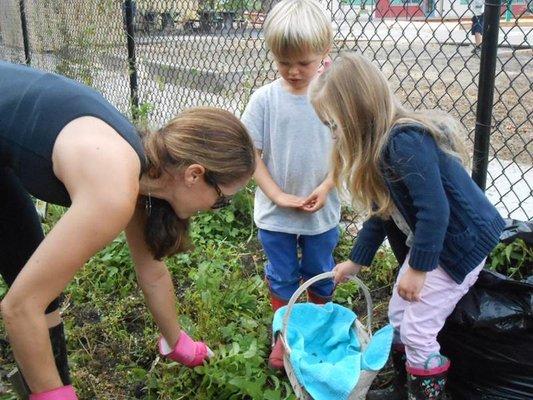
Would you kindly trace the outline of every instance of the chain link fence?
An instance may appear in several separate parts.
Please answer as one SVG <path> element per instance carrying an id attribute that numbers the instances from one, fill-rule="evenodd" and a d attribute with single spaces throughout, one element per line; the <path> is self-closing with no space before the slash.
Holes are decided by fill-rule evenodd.
<path id="1" fill-rule="evenodd" d="M 22 63 L 68 76 L 96 88 L 121 111 L 130 116 L 146 119 L 152 127 L 157 127 L 187 107 L 205 105 L 225 108 L 239 115 L 255 89 L 277 77 L 262 37 L 262 25 L 266 14 L 276 0 L 82 0 L 66 1 L 40 0 L 0 0 L 0 59 Z M 333 56 L 344 50 L 358 51 L 373 59 L 382 69 L 399 98 L 411 108 L 442 108 L 462 121 L 469 133 L 469 140 L 473 149 L 476 134 L 482 139 L 490 134 L 490 144 L 475 149 L 488 163 L 481 165 L 482 182 L 486 176 L 486 193 L 504 216 L 522 220 L 533 218 L 533 128 L 532 124 L 533 96 L 533 1 L 509 0 L 500 5 L 487 3 L 485 9 L 496 15 L 496 26 L 485 23 L 483 54 L 476 50 L 471 32 L 473 9 L 470 0 L 327 0 L 322 2 L 331 15 L 335 32 Z M 356 226 L 354 214 L 347 208 L 345 224 L 354 235 Z M 484 59 L 488 64 L 486 76 L 481 76 L 485 91 L 479 85 Z M 480 118 L 488 108 L 489 121 Z M 491 74 L 490 59 L 495 63 Z"/>

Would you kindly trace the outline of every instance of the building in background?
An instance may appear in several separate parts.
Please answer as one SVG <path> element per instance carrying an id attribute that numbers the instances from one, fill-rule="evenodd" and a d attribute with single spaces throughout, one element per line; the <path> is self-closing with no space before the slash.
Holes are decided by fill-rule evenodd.
<path id="1" fill-rule="evenodd" d="M 328 0 L 330 6 L 332 10 L 339 9 L 344 10 L 348 14 L 352 8 L 356 12 L 372 14 L 373 18 L 391 18 L 404 17 L 406 18 L 419 17 L 423 18 L 430 17 L 449 19 L 471 18 L 472 13 L 469 9 L 469 0 L 339 0 Z M 533 12 L 533 2 L 525 0 L 513 0 L 509 1 L 504 1 L 502 5 L 502 15 L 505 15 L 508 9 L 510 10 L 512 15 L 519 16 L 525 13 L 530 14 Z M 528 11 L 528 3 L 530 8 Z"/>

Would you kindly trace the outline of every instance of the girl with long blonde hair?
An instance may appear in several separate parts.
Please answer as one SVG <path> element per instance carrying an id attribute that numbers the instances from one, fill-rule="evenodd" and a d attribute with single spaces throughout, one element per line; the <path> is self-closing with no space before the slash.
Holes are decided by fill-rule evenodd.
<path id="1" fill-rule="evenodd" d="M 447 371 L 451 362 L 440 353 L 437 335 L 454 306 L 476 280 L 487 256 L 497 242 L 504 225 L 503 219 L 470 177 L 464 166 L 468 158 L 461 137 L 462 128 L 455 120 L 443 112 L 432 110 L 414 112 L 403 107 L 393 94 L 385 77 L 375 65 L 361 55 L 347 53 L 340 55 L 333 65 L 314 81 L 310 90 L 311 102 L 322 121 L 329 126 L 336 141 L 333 152 L 333 178 L 337 186 L 345 186 L 356 204 L 368 215 L 347 261 L 338 264 L 334 269 L 336 282 L 344 281 L 348 275 L 357 273 L 361 267 L 370 265 L 378 248 L 387 236 L 401 267 L 389 305 L 389 319 L 395 330 L 393 357 L 397 377 L 391 389 L 369 393 L 369 399 L 400 399 L 408 395 L 410 399 L 441 399 Z"/>

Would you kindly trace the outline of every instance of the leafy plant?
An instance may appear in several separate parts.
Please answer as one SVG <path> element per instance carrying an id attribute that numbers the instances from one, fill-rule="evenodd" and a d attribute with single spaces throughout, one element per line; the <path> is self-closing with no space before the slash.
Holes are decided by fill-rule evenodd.
<path id="1" fill-rule="evenodd" d="M 500 243 L 495 247 L 490 256 L 490 259 L 488 263 L 489 269 L 496 271 L 516 280 L 522 280 L 533 275 L 533 247 L 527 244 L 521 239 L 517 239 L 508 244 Z"/>
<path id="2" fill-rule="evenodd" d="M 263 279 L 264 256 L 255 235 L 252 214 L 254 186 L 250 185 L 237 195 L 230 206 L 215 213 L 203 213 L 196 216 L 191 225 L 191 235 L 196 246 L 193 251 L 170 258 L 166 262 L 175 285 L 180 325 L 194 337 L 203 339 L 216 354 L 205 366 L 189 369 L 160 357 L 156 350 L 158 330 L 144 303 L 143 296 L 136 284 L 135 275 L 124 235 L 120 236 L 92 258 L 77 274 L 66 290 L 62 308 L 67 330 L 69 356 L 75 386 L 81 398 L 116 399 L 121 398 L 151 400 L 197 399 L 296 400 L 287 379 L 268 369 L 265 361 L 270 350 L 272 313 L 268 300 L 268 290 Z M 370 288 L 374 304 L 374 327 L 381 327 L 386 321 L 387 304 L 398 267 L 392 251 L 384 245 L 378 252 L 371 267 L 363 269 L 359 276 Z M 533 255 L 524 243 L 516 242 L 509 246 L 499 245 L 493 252 L 491 263 L 516 278 L 530 270 Z M 335 301 L 354 309 L 364 321 L 366 313 L 364 300 L 354 282 L 337 286 Z M 344 232 L 335 252 L 337 263 L 347 259 L 354 240 L 350 233 Z M 43 225 L 48 233 L 66 209 L 51 205 Z M 8 371 L 14 364 L 0 352 L 0 372 Z M 6 394 L 0 393 L 0 399 L 16 399 L 7 389 Z M 0 285 L 0 298 L 6 291 L 5 285 Z M 508 269 L 513 264 L 518 270 Z"/>
<path id="3" fill-rule="evenodd" d="M 203 244 L 213 241 L 225 242 L 229 245 L 236 242 L 249 241 L 254 234 L 253 215 L 253 196 L 254 188 L 253 184 L 249 184 L 246 188 L 238 193 L 233 199 L 230 205 L 215 212 L 200 213 L 194 219 L 192 226 L 191 233 L 194 243 Z"/>

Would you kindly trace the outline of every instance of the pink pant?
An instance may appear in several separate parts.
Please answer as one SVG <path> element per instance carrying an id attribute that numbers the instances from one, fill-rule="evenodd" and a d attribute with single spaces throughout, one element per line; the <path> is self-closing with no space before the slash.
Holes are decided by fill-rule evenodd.
<path id="1" fill-rule="evenodd" d="M 399 281 L 408 266 L 409 254 L 398 275 L 389 305 L 389 320 L 395 331 L 395 342 L 402 342 L 405 346 L 407 362 L 413 367 L 423 368 L 426 361 L 431 355 L 440 353 L 440 346 L 437 340 L 437 335 L 444 325 L 446 319 L 451 313 L 460 299 L 464 296 L 477 279 L 480 271 L 483 267 L 485 260 L 466 276 L 462 284 L 458 284 L 450 278 L 448 274 L 440 267 L 427 273 L 425 283 L 421 293 L 421 301 L 409 302 L 400 297 L 397 290 Z"/>

